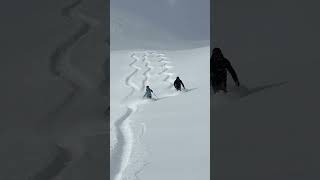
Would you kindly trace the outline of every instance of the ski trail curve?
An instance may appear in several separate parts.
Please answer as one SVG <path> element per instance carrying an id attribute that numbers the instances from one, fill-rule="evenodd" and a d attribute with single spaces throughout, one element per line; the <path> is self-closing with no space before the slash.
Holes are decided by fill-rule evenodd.
<path id="1" fill-rule="evenodd" d="M 158 57 L 161 59 L 157 62 L 164 63 L 162 66 L 163 68 L 163 72 L 162 70 L 159 74 L 158 72 L 159 75 L 163 75 L 163 74 L 167 76 L 162 80 L 164 81 L 170 84 L 169 85 L 167 88 L 169 89 L 173 87 L 173 83 L 169 80 L 174 74 L 175 73 L 171 73 L 167 71 L 175 66 L 169 66 L 168 64 L 172 62 L 166 59 L 169 59 L 163 54 L 158 54 L 157 58 Z"/>
<path id="2" fill-rule="evenodd" d="M 134 64 L 139 61 L 139 58 L 137 58 L 135 53 L 134 52 L 131 56 L 131 58 L 133 58 L 134 59 L 132 63 L 131 63 L 128 65 L 136 70 L 126 78 L 126 83 L 127 87 L 131 87 L 133 90 L 138 91 L 140 90 L 140 87 L 136 84 L 131 81 L 131 80 L 135 74 L 138 74 L 136 73 L 142 69 Z"/>
<path id="3" fill-rule="evenodd" d="M 69 151 L 62 147 L 58 146 L 56 146 L 57 150 L 55 158 L 42 170 L 35 174 L 33 177 L 32 177 L 28 179 L 37 180 L 46 180 L 51 179 L 57 176 L 68 164 L 72 159 L 72 157 Z"/>
<path id="4" fill-rule="evenodd" d="M 169 88 L 173 86 L 169 79 L 175 74 L 168 72 L 169 69 L 174 67 L 169 65 L 170 61 L 168 61 L 164 54 L 159 54 L 156 52 L 150 52 L 146 51 L 141 55 L 135 52 L 134 52 L 129 55 L 132 60 L 130 64 L 128 65 L 133 71 L 125 77 L 124 85 L 132 90 L 128 93 L 122 101 L 125 106 L 125 113 L 115 120 L 114 126 L 115 126 L 116 139 L 117 139 L 116 143 L 111 153 L 111 161 L 110 176 L 111 180 L 125 180 L 127 173 L 126 175 L 127 170 L 132 170 L 130 164 L 133 152 L 135 147 L 135 143 L 139 143 L 142 138 L 145 134 L 146 130 L 145 124 L 141 123 L 141 132 L 135 132 L 131 124 L 132 123 L 138 123 L 131 121 L 132 116 L 136 113 L 141 105 L 147 103 L 143 100 L 125 101 L 131 97 L 136 98 L 135 93 L 140 94 L 153 76 L 160 76 L 164 75 L 166 77 L 162 80 L 170 84 Z M 156 68 L 149 59 L 149 56 L 155 56 L 157 57 L 156 62 L 157 60 L 157 67 L 164 69 L 159 73 L 151 73 L 149 72 Z M 134 167 L 134 173 L 133 175 L 135 179 L 139 179 L 138 174 L 150 163 L 146 162 L 142 162 L 141 167 Z M 147 69 L 141 73 L 143 77 L 141 80 L 141 87 L 138 86 L 133 80 L 136 75 L 143 69 Z M 165 98 L 177 95 L 179 94 L 176 92 L 160 98 Z M 143 63 L 143 68 L 136 65 L 139 61 Z"/>
<path id="5" fill-rule="evenodd" d="M 110 162 L 112 165 L 110 169 L 110 179 L 113 180 L 121 180 L 123 173 L 123 172 L 126 168 L 129 162 L 131 153 L 132 151 L 132 145 L 133 133 L 130 127 L 130 122 L 128 122 L 128 119 L 134 111 L 136 109 L 128 107 L 127 108 L 126 113 L 119 118 L 116 122 L 115 125 L 117 133 L 117 140 L 116 149 L 112 152 L 112 156 L 111 157 Z"/>
<path id="6" fill-rule="evenodd" d="M 51 121 L 47 121 L 47 127 L 50 127 L 57 114 L 68 105 L 73 102 L 73 100 L 77 94 L 81 89 L 87 89 L 92 87 L 92 86 L 88 78 L 81 72 L 71 64 L 70 53 L 73 48 L 80 42 L 80 40 L 88 36 L 88 35 L 97 23 L 97 21 L 92 18 L 85 15 L 80 12 L 75 13 L 75 9 L 81 5 L 83 1 L 82 0 L 78 0 L 65 7 L 61 9 L 61 15 L 72 23 L 75 23 L 75 19 L 80 27 L 68 38 L 64 41 L 59 44 L 54 50 L 49 58 L 50 60 L 49 69 L 52 74 L 55 78 L 60 79 L 68 83 L 72 90 L 64 99 L 61 103 L 50 112 L 48 113 L 48 117 Z M 69 165 L 73 162 L 75 156 L 73 150 L 65 147 L 60 147 L 61 151 L 61 158 L 60 155 L 51 163 L 46 167 L 38 172 L 33 176 L 29 178 L 35 180 L 39 179 L 44 180 L 49 180 L 54 179 Z"/>
<path id="7" fill-rule="evenodd" d="M 48 114 L 55 114 L 61 110 L 73 100 L 76 94 L 80 89 L 85 88 L 90 88 L 91 86 L 90 82 L 87 77 L 86 77 L 76 68 L 71 64 L 70 59 L 70 52 L 74 46 L 76 46 L 80 41 L 82 39 L 87 36 L 94 25 L 96 25 L 97 22 L 83 14 L 79 13 L 75 14 L 73 10 L 79 6 L 82 2 L 82 0 L 78 0 L 73 3 L 62 9 L 61 14 L 72 23 L 74 19 L 80 20 L 80 27 L 67 39 L 59 45 L 57 47 L 54 51 L 50 57 L 50 71 L 57 79 L 61 79 L 67 82 L 71 86 L 72 90 L 63 101 L 59 106 L 58 106 L 51 112 Z"/>
<path id="8" fill-rule="evenodd" d="M 110 176 L 111 180 L 122 180 L 123 175 L 129 163 L 133 145 L 134 137 L 133 132 L 130 125 L 130 117 L 136 112 L 138 108 L 137 104 L 132 103 L 126 105 L 126 113 L 116 120 L 114 125 L 116 129 L 116 135 L 117 142 L 114 149 L 112 153 L 111 160 Z M 134 94 L 135 92 L 140 90 L 140 87 L 132 81 L 132 78 L 142 69 L 135 64 L 140 60 L 136 55 L 136 53 L 133 53 L 129 56 L 134 60 L 128 65 L 135 70 L 125 78 L 125 86 L 130 88 L 131 90 L 127 96 L 125 97 L 123 101 L 126 100 Z"/>
<path id="9" fill-rule="evenodd" d="M 133 82 L 132 83 L 132 78 L 142 69 L 134 64 L 140 60 L 135 56 L 134 52 L 130 57 L 134 60 L 129 64 L 129 68 L 130 67 L 134 69 L 134 71 L 128 75 L 125 79 L 125 84 L 127 88 L 128 86 L 131 90 L 130 93 L 121 101 L 123 102 L 128 99 L 128 98 L 134 94 L 134 92 L 139 91 L 140 89 L 140 87 L 136 84 Z"/>
<path id="10" fill-rule="evenodd" d="M 149 72 L 155 67 L 151 66 L 151 62 L 147 59 L 147 54 L 144 54 L 143 57 L 143 62 L 145 63 L 145 67 L 148 69 L 143 73 L 144 78 L 142 82 L 142 86 L 141 90 L 143 91 L 148 82 L 151 77 L 149 73 Z"/>
<path id="11" fill-rule="evenodd" d="M 129 164 L 130 159 L 133 149 L 134 138 L 134 134 L 130 124 L 131 123 L 130 118 L 137 110 L 141 102 L 134 103 L 126 103 L 126 111 L 120 118 L 116 120 L 114 125 L 116 130 L 116 136 L 117 142 L 111 156 L 111 163 L 112 165 L 110 169 L 110 178 L 113 180 L 122 180 L 125 171 Z M 125 86 L 130 88 L 131 90 L 127 96 L 125 97 L 123 101 L 131 97 L 135 92 L 144 90 L 144 87 L 150 78 L 149 72 L 154 68 L 151 64 L 147 57 L 149 55 L 145 52 L 141 58 L 138 57 L 137 53 L 133 52 L 130 56 L 133 60 L 128 66 L 134 69 L 134 71 L 125 77 Z M 133 77 L 143 68 L 137 66 L 136 64 L 138 61 L 142 61 L 147 70 L 142 73 L 143 77 L 142 86 L 140 87 L 132 81 Z M 145 165 L 135 173 L 135 177 L 145 167 Z M 145 128 L 142 124 L 142 134 L 139 136 L 142 137 L 145 131 Z"/>

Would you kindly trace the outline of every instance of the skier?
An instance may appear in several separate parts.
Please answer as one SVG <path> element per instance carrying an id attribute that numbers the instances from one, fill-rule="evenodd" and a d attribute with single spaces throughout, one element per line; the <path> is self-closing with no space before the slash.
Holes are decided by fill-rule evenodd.
<path id="1" fill-rule="evenodd" d="M 228 59 L 224 57 L 220 48 L 214 48 L 212 52 L 212 53 L 210 61 L 211 62 L 210 69 L 211 69 L 210 74 L 211 84 L 215 93 L 222 91 L 227 94 L 227 70 L 228 70 L 232 77 L 237 87 L 238 86 L 239 88 L 240 84 L 237 75 L 231 64 Z"/>
<path id="2" fill-rule="evenodd" d="M 148 87 L 150 86 L 146 86 L 146 91 L 143 97 L 144 98 L 146 98 L 151 99 L 152 97 L 153 90 Z"/>
<path id="3" fill-rule="evenodd" d="M 174 87 L 175 87 L 177 91 L 181 91 L 181 84 L 185 90 L 185 87 L 183 83 L 178 76 L 174 82 Z"/>

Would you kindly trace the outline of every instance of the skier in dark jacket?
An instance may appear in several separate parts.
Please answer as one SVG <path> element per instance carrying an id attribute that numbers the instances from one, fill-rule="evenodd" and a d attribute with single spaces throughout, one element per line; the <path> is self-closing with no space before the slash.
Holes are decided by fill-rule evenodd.
<path id="1" fill-rule="evenodd" d="M 153 90 L 148 87 L 150 86 L 146 86 L 146 92 L 143 97 L 143 98 L 147 98 L 151 99 L 152 97 Z"/>
<path id="2" fill-rule="evenodd" d="M 228 59 L 224 57 L 220 48 L 214 48 L 212 52 L 212 53 L 210 61 L 211 62 L 210 67 L 210 73 L 211 85 L 213 86 L 214 92 L 215 93 L 219 91 L 227 92 L 227 70 L 228 70 L 232 77 L 236 85 L 237 86 L 241 85 L 240 84 L 236 73 Z"/>
<path id="3" fill-rule="evenodd" d="M 181 91 L 181 84 L 185 90 L 185 87 L 183 83 L 178 76 L 174 82 L 174 87 L 175 87 L 177 91 Z"/>

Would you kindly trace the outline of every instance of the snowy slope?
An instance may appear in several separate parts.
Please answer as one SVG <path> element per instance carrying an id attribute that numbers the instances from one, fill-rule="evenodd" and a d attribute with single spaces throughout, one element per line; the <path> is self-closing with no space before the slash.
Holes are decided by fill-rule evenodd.
<path id="1" fill-rule="evenodd" d="M 19 2 L 5 1 L 1 7 L 1 20 L 7 25 L 2 27 L 1 47 L 3 47 L 1 55 L 1 79 L 3 87 L 0 91 L 1 100 L 0 127 L 0 139 L 1 143 L 0 158 L 0 179 L 6 180 L 10 179 L 15 180 L 30 179 L 35 180 L 58 179 L 78 180 L 89 179 L 107 179 L 107 155 L 108 122 L 104 113 L 108 104 L 106 97 L 107 92 L 102 93 L 99 86 L 106 80 L 103 65 L 107 59 L 106 44 L 106 28 L 105 24 L 107 8 L 106 1 L 90 0 L 68 0 L 46 1 L 32 0 Z"/>
<path id="2" fill-rule="evenodd" d="M 110 113 L 111 121 L 111 179 L 115 180 L 130 179 L 164 179 L 209 179 L 209 162 L 210 158 L 209 135 L 209 78 L 208 74 L 209 70 L 209 47 L 195 49 L 176 51 L 155 51 L 151 50 L 111 51 L 111 115 Z M 180 77 L 190 91 L 186 92 L 176 92 L 173 87 L 172 84 L 176 76 Z M 142 100 L 146 84 L 149 85 L 159 99 L 158 101 L 148 100 Z"/>
<path id="3" fill-rule="evenodd" d="M 159 27 L 153 22 L 135 14 L 135 13 L 130 12 L 117 8 L 111 8 L 110 25 L 110 30 L 112 46 L 110 47 L 113 49 L 122 49 L 127 48 L 125 49 L 140 48 L 157 48 L 161 44 L 166 44 L 168 45 L 173 43 L 177 39 L 163 27 Z"/>
<path id="4" fill-rule="evenodd" d="M 189 40 L 178 38 L 176 34 L 171 33 L 170 28 L 174 27 L 168 27 L 160 26 L 157 21 L 153 21 L 143 16 L 139 16 L 138 13 L 126 10 L 121 8 L 117 8 L 113 7 L 110 13 L 110 38 L 111 44 L 110 48 L 113 50 L 118 50 L 145 49 L 158 49 L 167 50 L 188 49 L 202 47 L 207 46 L 210 42 L 207 40 Z"/>
<path id="5" fill-rule="evenodd" d="M 295 172 L 307 172 L 306 177 L 315 177 L 317 171 L 310 171 L 305 168 L 311 169 L 318 165 L 311 163 L 319 159 L 318 152 L 319 150 L 318 143 L 311 139 L 317 136 L 319 128 L 318 124 L 319 114 L 318 106 L 312 106 L 318 103 L 320 88 L 313 85 L 317 80 L 317 71 L 313 66 L 308 66 L 310 71 L 306 71 L 302 73 L 298 73 L 303 65 L 309 62 L 292 63 L 290 60 L 290 68 L 284 74 L 283 69 L 288 66 L 286 62 L 278 62 L 278 66 L 274 68 L 274 63 L 270 61 L 260 62 L 263 66 L 255 76 L 250 76 L 252 70 L 248 69 L 245 71 L 240 65 L 235 66 L 239 73 L 240 82 L 243 78 L 243 86 L 239 89 L 233 87 L 232 83 L 230 83 L 230 89 L 234 89 L 232 93 L 235 96 L 212 95 L 211 102 L 213 145 L 215 148 L 212 154 L 215 161 L 213 165 L 215 174 L 233 179 L 226 170 L 232 169 L 233 175 L 250 179 L 267 179 L 264 174 L 268 174 L 272 178 L 291 179 L 295 177 Z M 272 68 L 272 74 L 269 72 Z"/>
<path id="6" fill-rule="evenodd" d="M 320 179 L 319 163 L 320 159 L 319 126 L 319 101 L 320 97 L 319 76 L 319 37 L 318 9 L 319 1 L 279 1 L 275 0 L 267 1 L 256 1 L 252 0 L 242 1 L 215 1 L 212 13 L 212 45 L 220 47 L 226 56 L 231 62 L 238 73 L 240 81 L 246 88 L 253 89 L 283 82 L 287 83 L 278 86 L 274 86 L 238 99 L 228 102 L 217 101 L 216 97 L 212 95 L 212 103 L 216 103 L 216 107 L 212 109 L 212 147 L 212 154 L 214 161 L 212 161 L 214 179 L 224 179 L 228 180 L 239 179 L 253 180 L 296 179 Z"/>

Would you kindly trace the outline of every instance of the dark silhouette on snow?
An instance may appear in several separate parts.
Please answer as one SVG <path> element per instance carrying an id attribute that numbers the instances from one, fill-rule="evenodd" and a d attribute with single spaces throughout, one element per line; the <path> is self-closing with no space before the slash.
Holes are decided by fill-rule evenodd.
<path id="1" fill-rule="evenodd" d="M 153 90 L 148 87 L 150 86 L 146 86 L 146 91 L 143 97 L 143 98 L 147 98 L 151 99 L 152 97 Z"/>
<path id="2" fill-rule="evenodd" d="M 243 93 L 240 95 L 240 99 L 241 98 L 248 96 L 252 94 L 258 93 L 269 89 L 272 88 L 278 87 L 284 85 L 288 83 L 287 81 L 282 81 L 284 82 L 272 83 L 268 84 L 259 86 L 252 88 L 251 88 L 247 90 L 249 92 L 245 93 Z"/>
<path id="3" fill-rule="evenodd" d="M 211 62 L 210 67 L 210 74 L 211 84 L 215 93 L 220 91 L 227 92 L 227 70 L 230 73 L 236 85 L 236 86 L 240 86 L 239 82 L 238 77 L 229 60 L 224 57 L 220 48 L 214 48 L 212 52 L 211 58 L 210 61 Z"/>
<path id="4" fill-rule="evenodd" d="M 183 83 L 178 76 L 174 82 L 174 87 L 175 87 L 177 91 L 181 91 L 181 84 L 185 90 L 185 87 Z"/>

